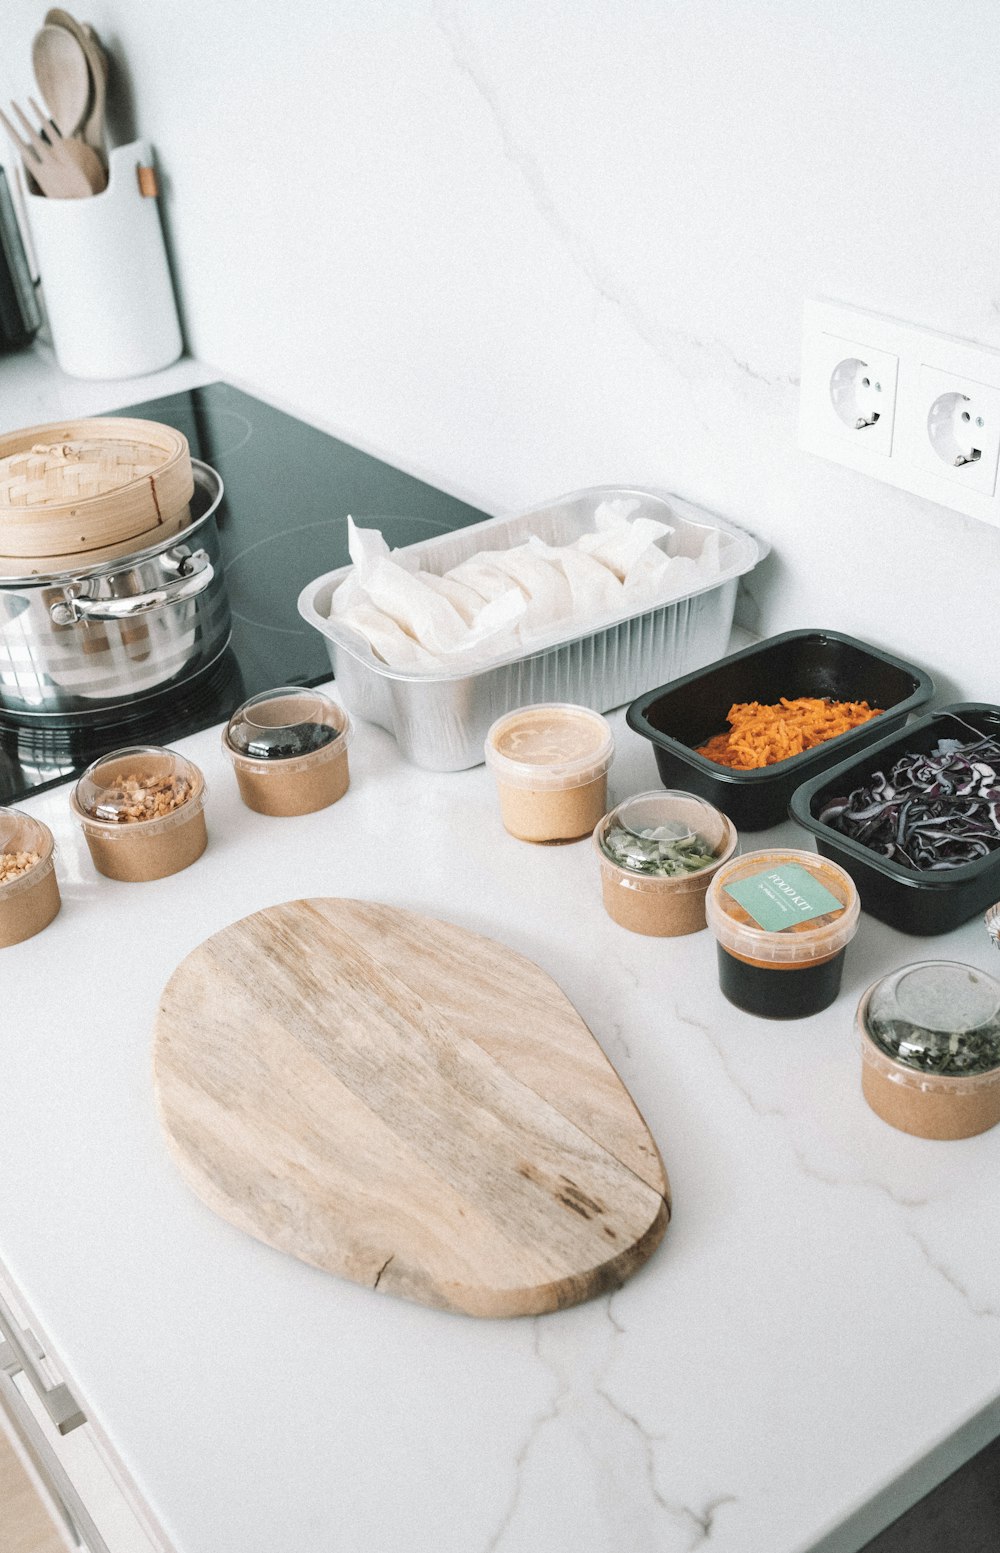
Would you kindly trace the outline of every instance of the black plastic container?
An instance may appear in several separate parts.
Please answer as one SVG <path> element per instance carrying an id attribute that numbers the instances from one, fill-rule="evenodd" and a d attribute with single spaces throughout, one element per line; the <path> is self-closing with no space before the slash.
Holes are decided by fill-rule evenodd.
<path id="1" fill-rule="evenodd" d="M 953 703 L 912 722 L 904 730 L 867 748 L 862 756 L 848 759 L 803 784 L 793 793 L 789 813 L 814 836 L 819 854 L 839 864 L 854 879 L 864 911 L 909 934 L 928 936 L 952 931 L 1000 899 L 1000 848 L 974 862 L 945 870 L 917 871 L 900 865 L 823 823 L 817 818 L 828 803 L 867 783 L 878 770 L 887 771 L 908 752 L 929 754 L 941 738 L 955 738 L 967 743 L 977 734 L 1000 735 L 1000 706 L 981 703 Z"/>
<path id="2" fill-rule="evenodd" d="M 933 695 L 933 681 L 923 671 L 868 644 L 832 631 L 802 630 L 777 635 L 640 696 L 628 707 L 627 725 L 652 742 L 658 771 L 664 786 L 694 792 L 724 812 L 741 832 L 765 829 L 785 819 L 792 793 L 803 781 L 897 729 Z M 883 715 L 816 748 L 757 771 L 736 771 L 698 755 L 694 748 L 725 729 L 732 704 L 746 702 L 777 703 L 781 697 L 824 697 L 840 701 L 862 701 L 883 709 Z"/>

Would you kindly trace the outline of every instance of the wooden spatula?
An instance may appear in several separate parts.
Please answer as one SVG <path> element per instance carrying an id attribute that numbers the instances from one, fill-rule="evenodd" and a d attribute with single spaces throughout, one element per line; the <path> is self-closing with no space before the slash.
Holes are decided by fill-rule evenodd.
<path id="1" fill-rule="evenodd" d="M 35 128 L 17 104 L 12 102 L 11 106 L 28 138 L 23 141 L 10 121 L 0 110 L 0 121 L 20 154 L 26 168 L 46 196 L 53 198 L 74 198 L 87 197 L 102 191 L 107 185 L 107 174 L 96 152 L 78 140 L 64 138 L 53 121 L 44 114 L 32 98 L 29 103 L 39 122 L 39 129 Z"/>

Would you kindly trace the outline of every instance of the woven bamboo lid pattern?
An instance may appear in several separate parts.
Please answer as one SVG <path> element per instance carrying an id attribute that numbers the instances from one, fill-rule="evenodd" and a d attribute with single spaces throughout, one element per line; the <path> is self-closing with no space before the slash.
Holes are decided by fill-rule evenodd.
<path id="1" fill-rule="evenodd" d="M 163 461 L 159 452 L 124 442 L 97 442 L 79 439 L 60 443 L 37 443 L 28 450 L 5 459 L 0 467 L 0 504 L 16 507 L 32 507 L 83 501 L 152 475 Z"/>
<path id="2" fill-rule="evenodd" d="M 144 548 L 186 523 L 194 484 L 187 438 L 172 428 L 148 421 L 111 417 L 68 422 L 30 428 L 0 438 L 0 572 L 19 574 L 63 569 L 74 562 L 91 562 L 104 553 Z"/>

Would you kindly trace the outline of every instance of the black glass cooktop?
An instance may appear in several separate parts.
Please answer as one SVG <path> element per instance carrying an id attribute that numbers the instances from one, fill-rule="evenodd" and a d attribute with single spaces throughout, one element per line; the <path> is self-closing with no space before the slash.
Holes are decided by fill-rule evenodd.
<path id="1" fill-rule="evenodd" d="M 169 424 L 187 435 L 192 454 L 218 469 L 226 489 L 218 522 L 234 631 L 228 652 L 197 678 L 109 717 L 42 727 L 19 724 L 0 708 L 0 804 L 70 778 L 104 751 L 129 742 L 167 743 L 223 720 L 245 696 L 280 684 L 315 684 L 331 676 L 324 640 L 297 615 L 297 595 L 313 577 L 348 563 L 346 515 L 363 525 L 381 528 L 391 547 L 402 546 L 483 520 L 484 513 L 221 381 L 115 411 Z"/>

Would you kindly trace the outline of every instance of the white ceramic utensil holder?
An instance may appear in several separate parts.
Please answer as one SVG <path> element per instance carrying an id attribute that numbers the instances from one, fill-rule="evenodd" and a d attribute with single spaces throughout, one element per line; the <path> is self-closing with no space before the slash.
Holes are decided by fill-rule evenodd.
<path id="1" fill-rule="evenodd" d="M 175 361 L 181 353 L 182 341 L 156 196 L 142 194 L 138 169 L 153 164 L 149 143 L 137 141 L 110 151 L 108 187 L 97 196 L 60 200 L 26 192 L 25 201 L 56 357 L 66 375 L 87 379 L 127 378 L 156 371 Z"/>

